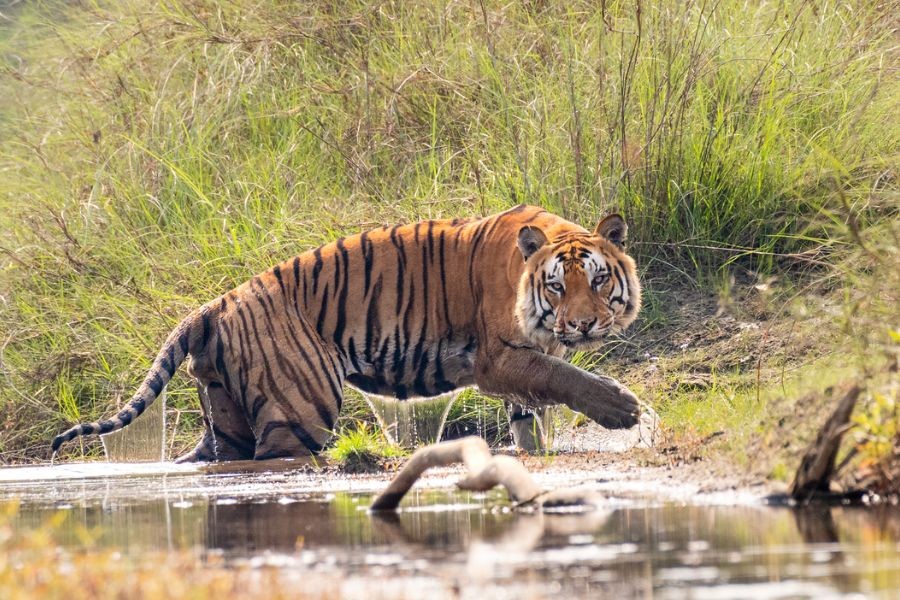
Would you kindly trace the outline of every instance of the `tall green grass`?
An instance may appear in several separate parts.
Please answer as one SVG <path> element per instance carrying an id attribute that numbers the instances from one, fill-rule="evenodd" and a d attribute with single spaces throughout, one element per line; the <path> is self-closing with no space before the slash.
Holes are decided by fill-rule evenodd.
<path id="1" fill-rule="evenodd" d="M 891 3 L 773 2 L 373 2 L 156 1 L 34 1 L 7 8 L 0 20 L 0 409 L 0 461 L 45 455 L 44 441 L 73 417 L 92 418 L 128 398 L 165 334 L 187 311 L 290 255 L 369 226 L 432 217 L 487 214 L 519 202 L 539 203 L 587 226 L 614 209 L 627 215 L 640 264 L 697 278 L 734 259 L 750 271 L 770 272 L 786 260 L 819 265 L 840 242 L 832 239 L 832 223 L 856 219 L 864 226 L 896 217 L 897 83 Z M 177 408 L 197 407 L 186 380 L 172 383 L 168 400 Z"/>

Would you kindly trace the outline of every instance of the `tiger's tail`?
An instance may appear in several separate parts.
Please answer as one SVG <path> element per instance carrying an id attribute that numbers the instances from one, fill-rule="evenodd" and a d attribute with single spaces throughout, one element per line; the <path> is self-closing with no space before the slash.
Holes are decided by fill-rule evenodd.
<path id="1" fill-rule="evenodd" d="M 212 310 L 208 306 L 204 306 L 187 317 L 173 330 L 164 343 L 144 380 L 129 403 L 112 418 L 95 422 L 76 425 L 54 438 L 51 447 L 54 457 L 62 444 L 80 436 L 109 433 L 124 428 L 140 415 L 155 401 L 180 365 L 189 354 L 194 354 L 205 348 L 211 333 Z"/>

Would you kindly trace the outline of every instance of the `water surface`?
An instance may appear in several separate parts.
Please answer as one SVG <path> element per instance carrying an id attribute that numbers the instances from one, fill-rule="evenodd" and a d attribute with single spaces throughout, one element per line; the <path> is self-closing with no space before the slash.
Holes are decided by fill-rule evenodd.
<path id="1" fill-rule="evenodd" d="M 22 502 L 15 522 L 20 528 L 38 526 L 60 510 L 69 514 L 60 535 L 60 544 L 78 546 L 85 526 L 95 532 L 98 548 L 113 548 L 135 556 L 161 550 L 188 550 L 203 559 L 242 567 L 275 566 L 288 579 L 297 578 L 309 593 L 318 588 L 350 598 L 481 598 L 566 597 L 757 598 L 897 597 L 900 586 L 900 522 L 897 507 L 793 509 L 767 506 L 757 500 L 728 505 L 721 496 L 700 502 L 672 501 L 656 491 L 643 495 L 634 491 L 638 486 L 610 485 L 609 473 L 583 473 L 579 483 L 605 490 L 609 499 L 597 510 L 581 514 L 521 514 L 510 510 L 503 493 L 475 494 L 453 491 L 451 472 L 439 472 L 405 500 L 399 513 L 379 517 L 365 511 L 375 492 L 384 486 L 388 476 L 343 476 L 291 461 L 269 464 L 236 464 L 211 470 L 163 463 L 68 465 L 0 470 L 0 502 L 17 497 Z M 550 475 L 543 478 L 554 485 L 572 475 Z M 609 493 L 610 489 L 630 489 L 627 496 Z"/>

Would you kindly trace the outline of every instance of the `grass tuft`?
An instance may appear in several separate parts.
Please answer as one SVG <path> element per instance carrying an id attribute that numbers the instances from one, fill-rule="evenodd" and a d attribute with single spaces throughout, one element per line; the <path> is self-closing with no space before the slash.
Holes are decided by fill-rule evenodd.
<path id="1" fill-rule="evenodd" d="M 338 433 L 326 452 L 328 458 L 340 464 L 345 470 L 356 471 L 363 471 L 377 468 L 382 459 L 399 458 L 408 454 L 402 448 L 390 443 L 380 429 L 366 422 L 358 422 L 354 425 L 345 425 Z"/>

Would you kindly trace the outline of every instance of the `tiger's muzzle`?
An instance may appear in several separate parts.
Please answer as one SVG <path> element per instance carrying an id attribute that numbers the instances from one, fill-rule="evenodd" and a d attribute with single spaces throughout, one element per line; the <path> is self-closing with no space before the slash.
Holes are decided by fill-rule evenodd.
<path id="1" fill-rule="evenodd" d="M 553 328 L 555 339 L 565 346 L 572 349 L 589 349 L 597 346 L 607 334 L 611 332 L 614 321 L 612 317 L 601 320 L 598 316 L 584 319 L 557 321 Z"/>

